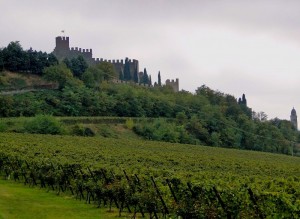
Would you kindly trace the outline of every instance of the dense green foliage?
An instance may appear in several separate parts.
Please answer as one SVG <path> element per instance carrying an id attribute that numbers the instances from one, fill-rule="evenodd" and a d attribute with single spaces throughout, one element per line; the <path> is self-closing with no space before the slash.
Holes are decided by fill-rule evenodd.
<path id="1" fill-rule="evenodd" d="M 24 51 L 19 42 L 16 42 L 12 42 L 6 47 L 0 50 L 0 70 L 4 70 L 4 69 L 15 72 L 29 72 L 35 74 L 41 75 L 44 68 L 58 63 L 57 59 L 52 53 L 48 54 L 44 52 L 31 50 Z"/>
<path id="2" fill-rule="evenodd" d="M 122 139 L 124 138 L 129 139 L 141 139 L 141 137 L 135 134 L 132 130 L 134 124 L 134 120 L 130 118 L 96 117 L 56 117 L 44 115 L 39 115 L 34 117 L 28 117 L 4 118 L 0 119 L 0 132 L 27 133 L 40 133 L 61 135 L 84 136 L 93 136 L 98 137 L 98 136 Z"/>
<path id="3" fill-rule="evenodd" d="M 75 57 L 70 60 L 66 58 L 63 61 L 66 65 L 72 72 L 75 77 L 80 78 L 81 78 L 83 74 L 86 70 L 88 67 L 88 65 L 84 58 L 81 56 L 77 56 L 79 57 Z"/>
<path id="4" fill-rule="evenodd" d="M 101 62 L 101 63 L 91 66 L 86 70 L 82 76 L 82 80 L 86 86 L 90 88 L 99 89 L 101 83 L 105 81 L 109 81 L 116 78 L 117 76 L 115 71 L 113 67 L 110 63 L 106 62 Z"/>
<path id="5" fill-rule="evenodd" d="M 300 189 L 299 158 L 273 154 L 227 149 L 142 141 L 121 139 L 66 137 L 59 136 L 11 134 L 0 134 L 0 171 L 6 176 L 33 186 L 40 186 L 55 189 L 59 192 L 67 191 L 71 192 L 79 198 L 86 198 L 88 202 L 94 200 L 97 206 L 102 206 L 104 202 L 118 207 L 121 211 L 123 207 L 128 206 L 131 210 L 135 209 L 147 213 L 167 214 L 171 216 L 179 215 L 188 218 L 225 217 L 229 215 L 234 218 L 256 218 L 260 217 L 277 218 L 298 218 L 300 210 Z M 127 177 L 123 174 L 124 169 L 127 173 Z"/>
<path id="6" fill-rule="evenodd" d="M 37 116 L 26 122 L 24 126 L 25 132 L 36 134 L 54 134 L 52 135 L 58 134 L 62 134 L 63 132 L 62 124 L 55 118 L 51 116 L 43 115 L 37 115 Z"/>
<path id="7" fill-rule="evenodd" d="M 299 133 L 294 129 L 289 121 L 275 119 L 268 121 L 262 121 L 251 117 L 251 110 L 243 104 L 239 104 L 233 96 L 214 91 L 205 86 L 199 87 L 195 95 L 184 91 L 175 93 L 167 87 L 149 89 L 137 86 L 122 84 L 113 84 L 104 82 L 92 85 L 98 89 L 88 88 L 80 84 L 64 83 L 69 80 L 65 77 L 60 91 L 44 91 L 8 96 L 0 96 L 0 116 L 4 117 L 29 116 L 40 114 L 50 114 L 56 116 L 102 116 L 168 118 L 172 120 L 157 119 L 152 122 L 135 121 L 134 132 L 148 139 L 184 143 L 229 147 L 289 154 L 299 154 Z M 59 66 L 53 66 L 48 68 L 59 68 Z M 57 71 L 59 76 L 63 75 Z M 71 73 L 68 73 L 72 80 Z M 48 74 L 53 74 L 54 70 Z"/>
<path id="8" fill-rule="evenodd" d="M 43 77 L 47 80 L 52 82 L 56 82 L 59 84 L 59 88 L 61 89 L 65 87 L 66 84 L 72 80 L 73 76 L 69 68 L 64 64 L 58 64 L 60 65 L 56 65 L 45 68 L 43 71 L 44 76 Z"/>

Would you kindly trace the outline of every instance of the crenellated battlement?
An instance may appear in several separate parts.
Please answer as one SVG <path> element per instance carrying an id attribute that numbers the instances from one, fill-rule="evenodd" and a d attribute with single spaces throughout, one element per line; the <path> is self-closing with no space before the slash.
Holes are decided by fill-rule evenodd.
<path id="1" fill-rule="evenodd" d="M 176 78 L 176 82 L 173 78 L 172 80 L 168 79 L 166 81 L 166 86 L 169 86 L 173 88 L 174 92 L 179 92 L 179 80 L 180 79 Z"/>
<path id="2" fill-rule="evenodd" d="M 56 37 L 56 46 L 53 52 L 56 57 L 60 60 L 61 60 L 65 58 L 72 58 L 81 55 L 85 58 L 88 63 L 90 64 L 94 63 L 94 60 L 92 56 L 92 49 L 84 49 L 77 47 L 71 47 L 70 49 L 69 42 L 69 37 L 65 37 L 60 36 Z"/>
<path id="3" fill-rule="evenodd" d="M 69 42 L 69 37 L 65 37 L 60 36 L 56 37 L 56 46 L 53 52 L 59 60 L 61 60 L 65 58 L 71 58 L 79 56 L 77 55 L 82 55 L 86 60 L 89 64 L 94 64 L 102 62 L 108 62 L 114 65 L 115 69 L 117 73 L 123 70 L 125 62 L 125 59 L 109 60 L 101 58 L 93 58 L 92 51 L 92 49 L 83 49 L 79 47 L 71 47 L 70 49 Z M 138 60 L 134 59 L 128 59 L 128 60 L 132 74 L 135 69 L 138 68 Z"/>
<path id="4" fill-rule="evenodd" d="M 125 59 L 115 59 L 109 60 L 101 58 L 94 58 L 92 53 L 92 49 L 83 49 L 79 47 L 71 47 L 70 49 L 69 41 L 69 37 L 60 36 L 56 36 L 56 45 L 54 50 L 53 53 L 59 60 L 63 60 L 65 58 L 71 59 L 79 56 L 80 55 L 86 60 L 89 65 L 94 65 L 103 62 L 107 62 L 112 64 L 117 75 L 121 75 L 125 73 L 124 72 L 125 65 L 129 65 L 129 71 L 131 76 L 131 80 L 133 80 L 135 76 L 134 75 L 137 71 L 138 75 L 139 80 L 143 77 L 143 72 L 139 72 L 139 61 L 135 59 L 130 59 L 126 57 Z M 165 84 L 170 86 L 174 89 L 175 93 L 179 91 L 179 79 L 173 80 L 172 81 L 168 79 Z"/>

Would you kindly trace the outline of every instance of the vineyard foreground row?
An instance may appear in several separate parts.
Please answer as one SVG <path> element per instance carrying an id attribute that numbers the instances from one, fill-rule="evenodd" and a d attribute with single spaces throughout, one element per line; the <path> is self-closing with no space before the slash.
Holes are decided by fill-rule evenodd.
<path id="1" fill-rule="evenodd" d="M 3 176 L 29 184 L 55 190 L 59 192 L 68 192 L 80 199 L 85 199 L 88 203 L 92 202 L 99 206 L 119 207 L 120 213 L 124 210 L 131 212 L 135 216 L 137 211 L 141 214 L 150 214 L 150 217 L 158 218 L 164 215 L 175 216 L 182 216 L 183 218 L 220 217 L 235 218 L 280 217 L 297 218 L 300 214 L 300 159 L 296 157 L 264 153 L 217 148 L 132 140 L 100 138 L 89 138 L 64 136 L 35 135 L 6 133 L 0 135 L 0 169 Z"/>

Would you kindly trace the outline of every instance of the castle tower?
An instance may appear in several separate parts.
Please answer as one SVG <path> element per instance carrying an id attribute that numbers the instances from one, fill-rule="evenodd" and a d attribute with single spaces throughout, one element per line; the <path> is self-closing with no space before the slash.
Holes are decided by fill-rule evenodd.
<path id="1" fill-rule="evenodd" d="M 53 52 L 54 55 L 60 60 L 68 56 L 70 50 L 69 43 L 69 37 L 63 37 L 59 36 L 57 37 L 56 38 L 56 46 Z"/>
<path id="2" fill-rule="evenodd" d="M 170 79 L 167 79 L 165 84 L 167 85 L 165 86 L 169 86 L 173 88 L 174 92 L 179 92 L 179 80 L 177 77 L 175 82 L 174 80 L 170 81 Z"/>
<path id="3" fill-rule="evenodd" d="M 296 129 L 297 131 L 298 129 L 297 117 L 296 110 L 293 108 L 291 112 L 291 114 L 290 119 L 292 124 Z"/>

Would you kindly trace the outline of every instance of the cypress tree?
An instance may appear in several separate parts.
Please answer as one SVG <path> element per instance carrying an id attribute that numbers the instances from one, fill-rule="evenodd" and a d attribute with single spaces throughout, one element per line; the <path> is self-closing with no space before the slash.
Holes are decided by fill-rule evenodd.
<path id="1" fill-rule="evenodd" d="M 3 71 L 4 71 L 4 63 L 3 58 L 2 49 L 0 49 L 0 72 Z"/>
<path id="2" fill-rule="evenodd" d="M 143 81 L 144 86 L 146 84 L 148 84 L 149 80 L 149 79 L 146 68 L 144 68 Z"/>
<path id="3" fill-rule="evenodd" d="M 123 81 L 124 79 L 124 75 L 122 70 L 120 70 L 119 75 L 119 80 Z"/>
<path id="4" fill-rule="evenodd" d="M 243 97 L 238 99 L 238 104 L 247 106 L 247 101 L 244 93 L 242 96 Z"/>
<path id="5" fill-rule="evenodd" d="M 138 83 L 138 73 L 137 68 L 136 66 L 134 73 L 134 82 L 137 83 Z"/>
<path id="6" fill-rule="evenodd" d="M 55 55 L 53 53 L 49 53 L 51 54 L 48 54 L 48 64 L 49 66 L 53 65 L 57 65 L 59 62 Z"/>
<path id="7" fill-rule="evenodd" d="M 242 105 L 243 103 L 246 107 L 247 105 L 247 101 L 245 97 L 245 94 L 243 94 L 242 97 Z"/>
<path id="8" fill-rule="evenodd" d="M 128 81 L 131 80 L 130 67 L 129 59 L 127 58 L 125 59 L 124 72 L 124 80 Z"/>
<path id="9" fill-rule="evenodd" d="M 4 70 L 4 64 L 3 60 L 2 49 L 0 49 L 0 72 Z"/>
<path id="10" fill-rule="evenodd" d="M 149 86 L 152 86 L 152 82 L 151 75 L 149 75 Z"/>
<path id="11" fill-rule="evenodd" d="M 158 77 L 158 86 L 161 86 L 161 77 L 160 72 L 159 70 Z"/>
<path id="12" fill-rule="evenodd" d="M 242 101 L 240 97 L 238 100 L 238 104 L 242 104 Z"/>
<path id="13" fill-rule="evenodd" d="M 63 60 L 63 64 L 64 62 L 68 68 L 71 69 L 72 67 L 72 65 L 69 59 L 68 58 L 64 58 Z"/>

